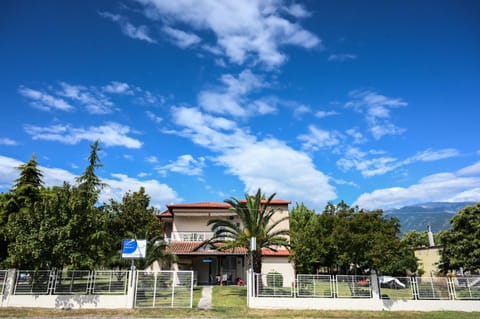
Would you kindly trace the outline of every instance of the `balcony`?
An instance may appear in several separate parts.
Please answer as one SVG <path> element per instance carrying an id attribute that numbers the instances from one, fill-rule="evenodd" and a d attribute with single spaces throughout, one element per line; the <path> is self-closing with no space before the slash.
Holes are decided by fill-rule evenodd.
<path id="1" fill-rule="evenodd" d="M 195 242 L 201 242 L 212 238 L 213 234 L 213 232 L 172 232 L 171 235 L 171 241 Z"/>

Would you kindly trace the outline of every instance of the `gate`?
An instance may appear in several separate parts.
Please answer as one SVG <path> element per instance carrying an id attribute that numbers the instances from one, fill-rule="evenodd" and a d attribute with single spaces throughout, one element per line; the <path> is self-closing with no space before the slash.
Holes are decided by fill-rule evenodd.
<path id="1" fill-rule="evenodd" d="M 194 281 L 193 271 L 161 271 L 157 272 L 145 271 L 137 271 L 137 277 L 135 295 L 135 308 L 192 308 L 193 298 L 193 279 Z"/>

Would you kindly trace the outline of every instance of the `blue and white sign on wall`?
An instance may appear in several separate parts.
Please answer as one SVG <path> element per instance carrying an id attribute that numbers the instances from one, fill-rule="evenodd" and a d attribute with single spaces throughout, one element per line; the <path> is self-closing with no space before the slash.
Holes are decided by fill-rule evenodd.
<path id="1" fill-rule="evenodd" d="M 122 258 L 145 258 L 146 254 L 146 248 L 147 244 L 146 240 L 124 239 L 122 245 Z"/>

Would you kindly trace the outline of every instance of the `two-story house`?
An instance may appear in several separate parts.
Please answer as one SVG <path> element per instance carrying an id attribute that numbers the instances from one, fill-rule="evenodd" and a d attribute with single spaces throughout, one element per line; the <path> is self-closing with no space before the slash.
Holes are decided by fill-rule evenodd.
<path id="1" fill-rule="evenodd" d="M 220 251 L 208 245 L 202 244 L 214 235 L 207 223 L 211 218 L 225 218 L 241 226 L 241 221 L 231 209 L 230 205 L 226 203 L 203 202 L 201 203 L 179 204 L 167 205 L 167 210 L 157 216 L 164 222 L 165 234 L 169 241 L 171 250 L 177 257 L 177 263 L 176 267 L 180 270 L 194 270 L 197 282 L 201 284 L 215 284 L 227 280 L 228 284 L 237 283 L 238 278 L 245 278 L 248 267 L 247 249 L 243 248 L 238 248 L 224 251 Z M 293 266 L 289 261 L 289 251 L 284 248 L 279 248 L 276 252 L 265 249 L 262 250 L 262 273 L 267 273 L 271 271 L 277 271 L 284 274 L 285 280 L 289 282 L 294 279 L 294 271 Z M 270 207 L 276 209 L 275 220 L 288 215 L 288 201 L 273 199 Z M 289 229 L 288 219 L 277 226 L 282 229 Z"/>

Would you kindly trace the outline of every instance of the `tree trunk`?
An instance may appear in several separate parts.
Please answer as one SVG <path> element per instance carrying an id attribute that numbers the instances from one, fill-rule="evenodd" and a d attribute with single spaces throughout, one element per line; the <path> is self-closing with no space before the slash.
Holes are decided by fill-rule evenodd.
<path id="1" fill-rule="evenodd" d="M 262 265 L 262 258 L 261 251 L 253 251 L 253 269 L 254 273 L 261 273 Z"/>

